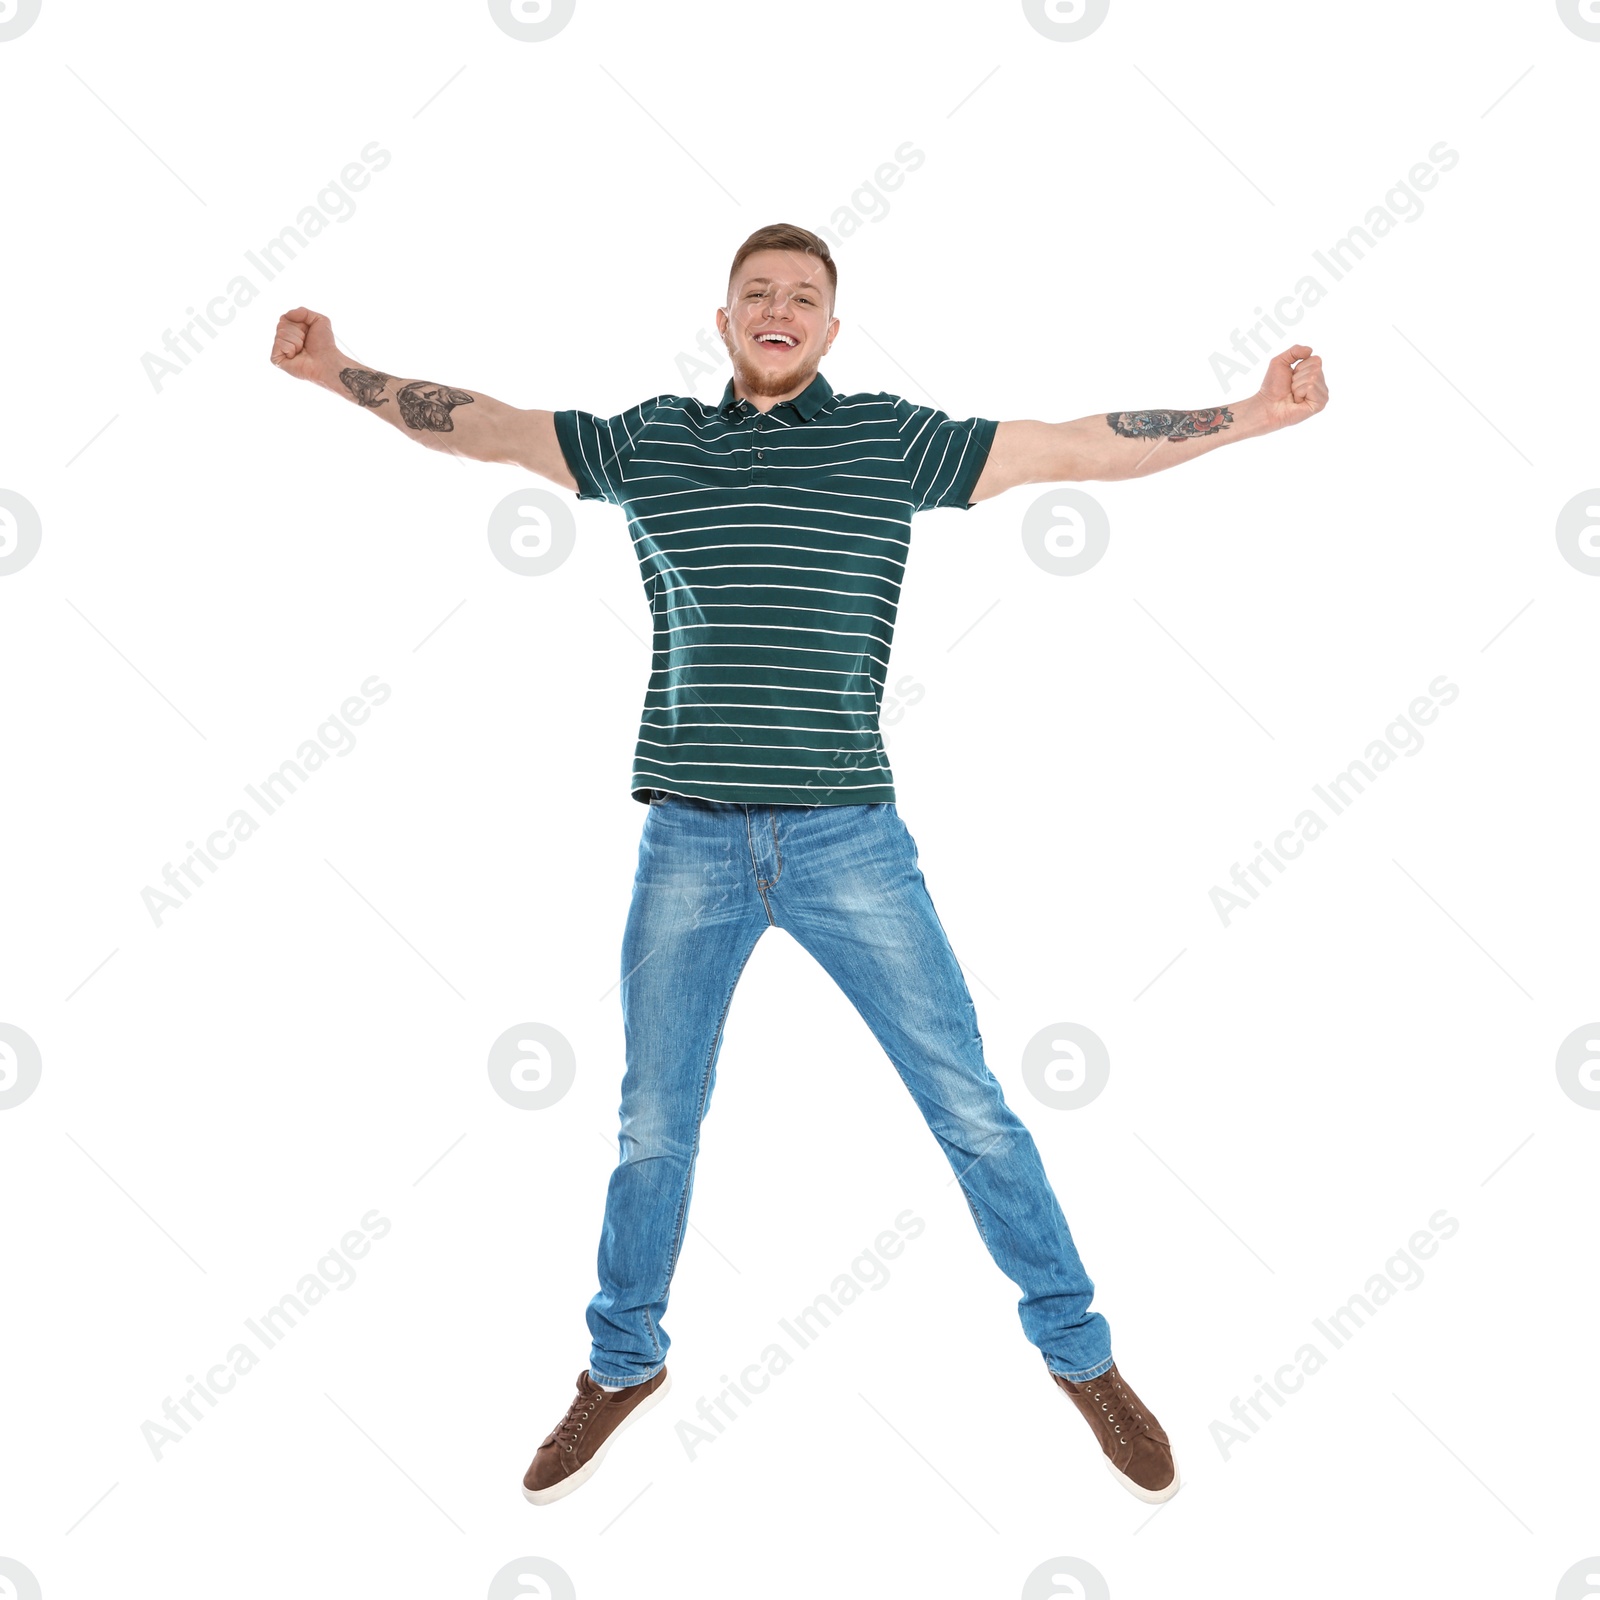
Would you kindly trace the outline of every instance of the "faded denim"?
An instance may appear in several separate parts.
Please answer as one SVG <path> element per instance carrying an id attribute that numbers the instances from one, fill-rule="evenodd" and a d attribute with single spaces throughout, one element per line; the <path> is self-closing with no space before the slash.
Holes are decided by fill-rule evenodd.
<path id="1" fill-rule="evenodd" d="M 587 1306 L 591 1379 L 615 1387 L 645 1382 L 664 1365 L 671 1341 L 662 1323 L 687 1221 L 702 1120 L 709 1108 L 725 1021 L 737 982 L 761 934 L 781 926 L 812 954 L 854 1004 L 896 1068 L 960 1181 L 980 1237 L 1001 1271 L 1023 1292 L 1018 1307 L 1022 1328 L 1051 1371 L 1080 1382 L 1112 1366 L 1109 1324 L 1089 1307 L 1094 1293 L 1030 1132 L 1009 1106 L 986 1063 L 974 1005 L 918 866 L 916 845 L 893 803 L 804 806 L 714 802 L 655 791 L 646 815 L 621 960 L 626 1063 L 620 1107 L 619 1162 L 610 1177 L 598 1256 L 599 1290 Z"/>

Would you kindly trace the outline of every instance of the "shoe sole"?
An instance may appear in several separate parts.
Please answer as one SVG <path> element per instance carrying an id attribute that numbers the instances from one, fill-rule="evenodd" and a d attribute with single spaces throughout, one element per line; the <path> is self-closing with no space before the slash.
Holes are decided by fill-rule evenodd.
<path id="1" fill-rule="evenodd" d="M 632 1409 L 586 1464 L 557 1484 L 545 1489 L 531 1490 L 524 1485 L 522 1491 L 524 1498 L 533 1505 L 545 1505 L 564 1497 L 583 1485 L 598 1469 L 615 1439 L 642 1415 L 652 1409 L 670 1390 L 672 1381 L 669 1370 L 661 1385 L 649 1396 Z"/>
<path id="2" fill-rule="evenodd" d="M 1174 1473 L 1172 1482 L 1163 1488 L 1156 1490 L 1147 1489 L 1117 1468 L 1110 1459 L 1102 1456 L 1108 1470 L 1129 1492 L 1146 1503 L 1159 1504 L 1169 1500 L 1182 1486 L 1183 1482 L 1175 1456 L 1173 1457 Z"/>

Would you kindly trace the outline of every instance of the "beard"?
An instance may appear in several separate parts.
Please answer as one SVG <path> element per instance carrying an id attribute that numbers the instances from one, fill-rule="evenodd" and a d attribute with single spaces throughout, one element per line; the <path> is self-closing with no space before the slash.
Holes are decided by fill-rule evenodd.
<path id="1" fill-rule="evenodd" d="M 738 348 L 730 348 L 729 352 L 736 376 L 746 393 L 763 397 L 778 396 L 804 389 L 816 374 L 818 363 L 806 354 L 797 353 L 794 359 L 778 364 L 768 364 L 747 356 Z"/>

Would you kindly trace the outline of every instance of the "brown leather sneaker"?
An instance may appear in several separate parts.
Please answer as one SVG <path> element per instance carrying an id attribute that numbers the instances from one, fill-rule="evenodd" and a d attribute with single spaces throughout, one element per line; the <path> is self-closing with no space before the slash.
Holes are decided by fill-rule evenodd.
<path id="1" fill-rule="evenodd" d="M 1075 1383 L 1056 1373 L 1050 1375 L 1095 1429 L 1109 1469 L 1132 1494 L 1149 1503 L 1163 1503 L 1178 1491 L 1182 1483 L 1166 1432 L 1119 1373 L 1115 1363 L 1104 1375 Z"/>
<path id="2" fill-rule="evenodd" d="M 542 1505 L 563 1497 L 582 1485 L 596 1471 L 614 1435 L 660 1401 L 671 1386 L 665 1366 L 647 1381 L 610 1393 L 591 1380 L 586 1367 L 577 1377 L 577 1393 L 563 1418 L 542 1441 L 523 1480 L 523 1496 L 533 1504 Z"/>

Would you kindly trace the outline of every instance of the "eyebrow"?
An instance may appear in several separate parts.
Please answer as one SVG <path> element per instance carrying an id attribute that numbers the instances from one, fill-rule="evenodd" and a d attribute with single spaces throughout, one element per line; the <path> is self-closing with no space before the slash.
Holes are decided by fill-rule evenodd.
<path id="1" fill-rule="evenodd" d="M 770 284 L 775 280 L 765 277 L 754 277 L 744 281 L 740 288 L 746 289 L 759 284 Z M 809 289 L 820 294 L 820 287 L 808 281 L 795 285 L 796 289 Z"/>

